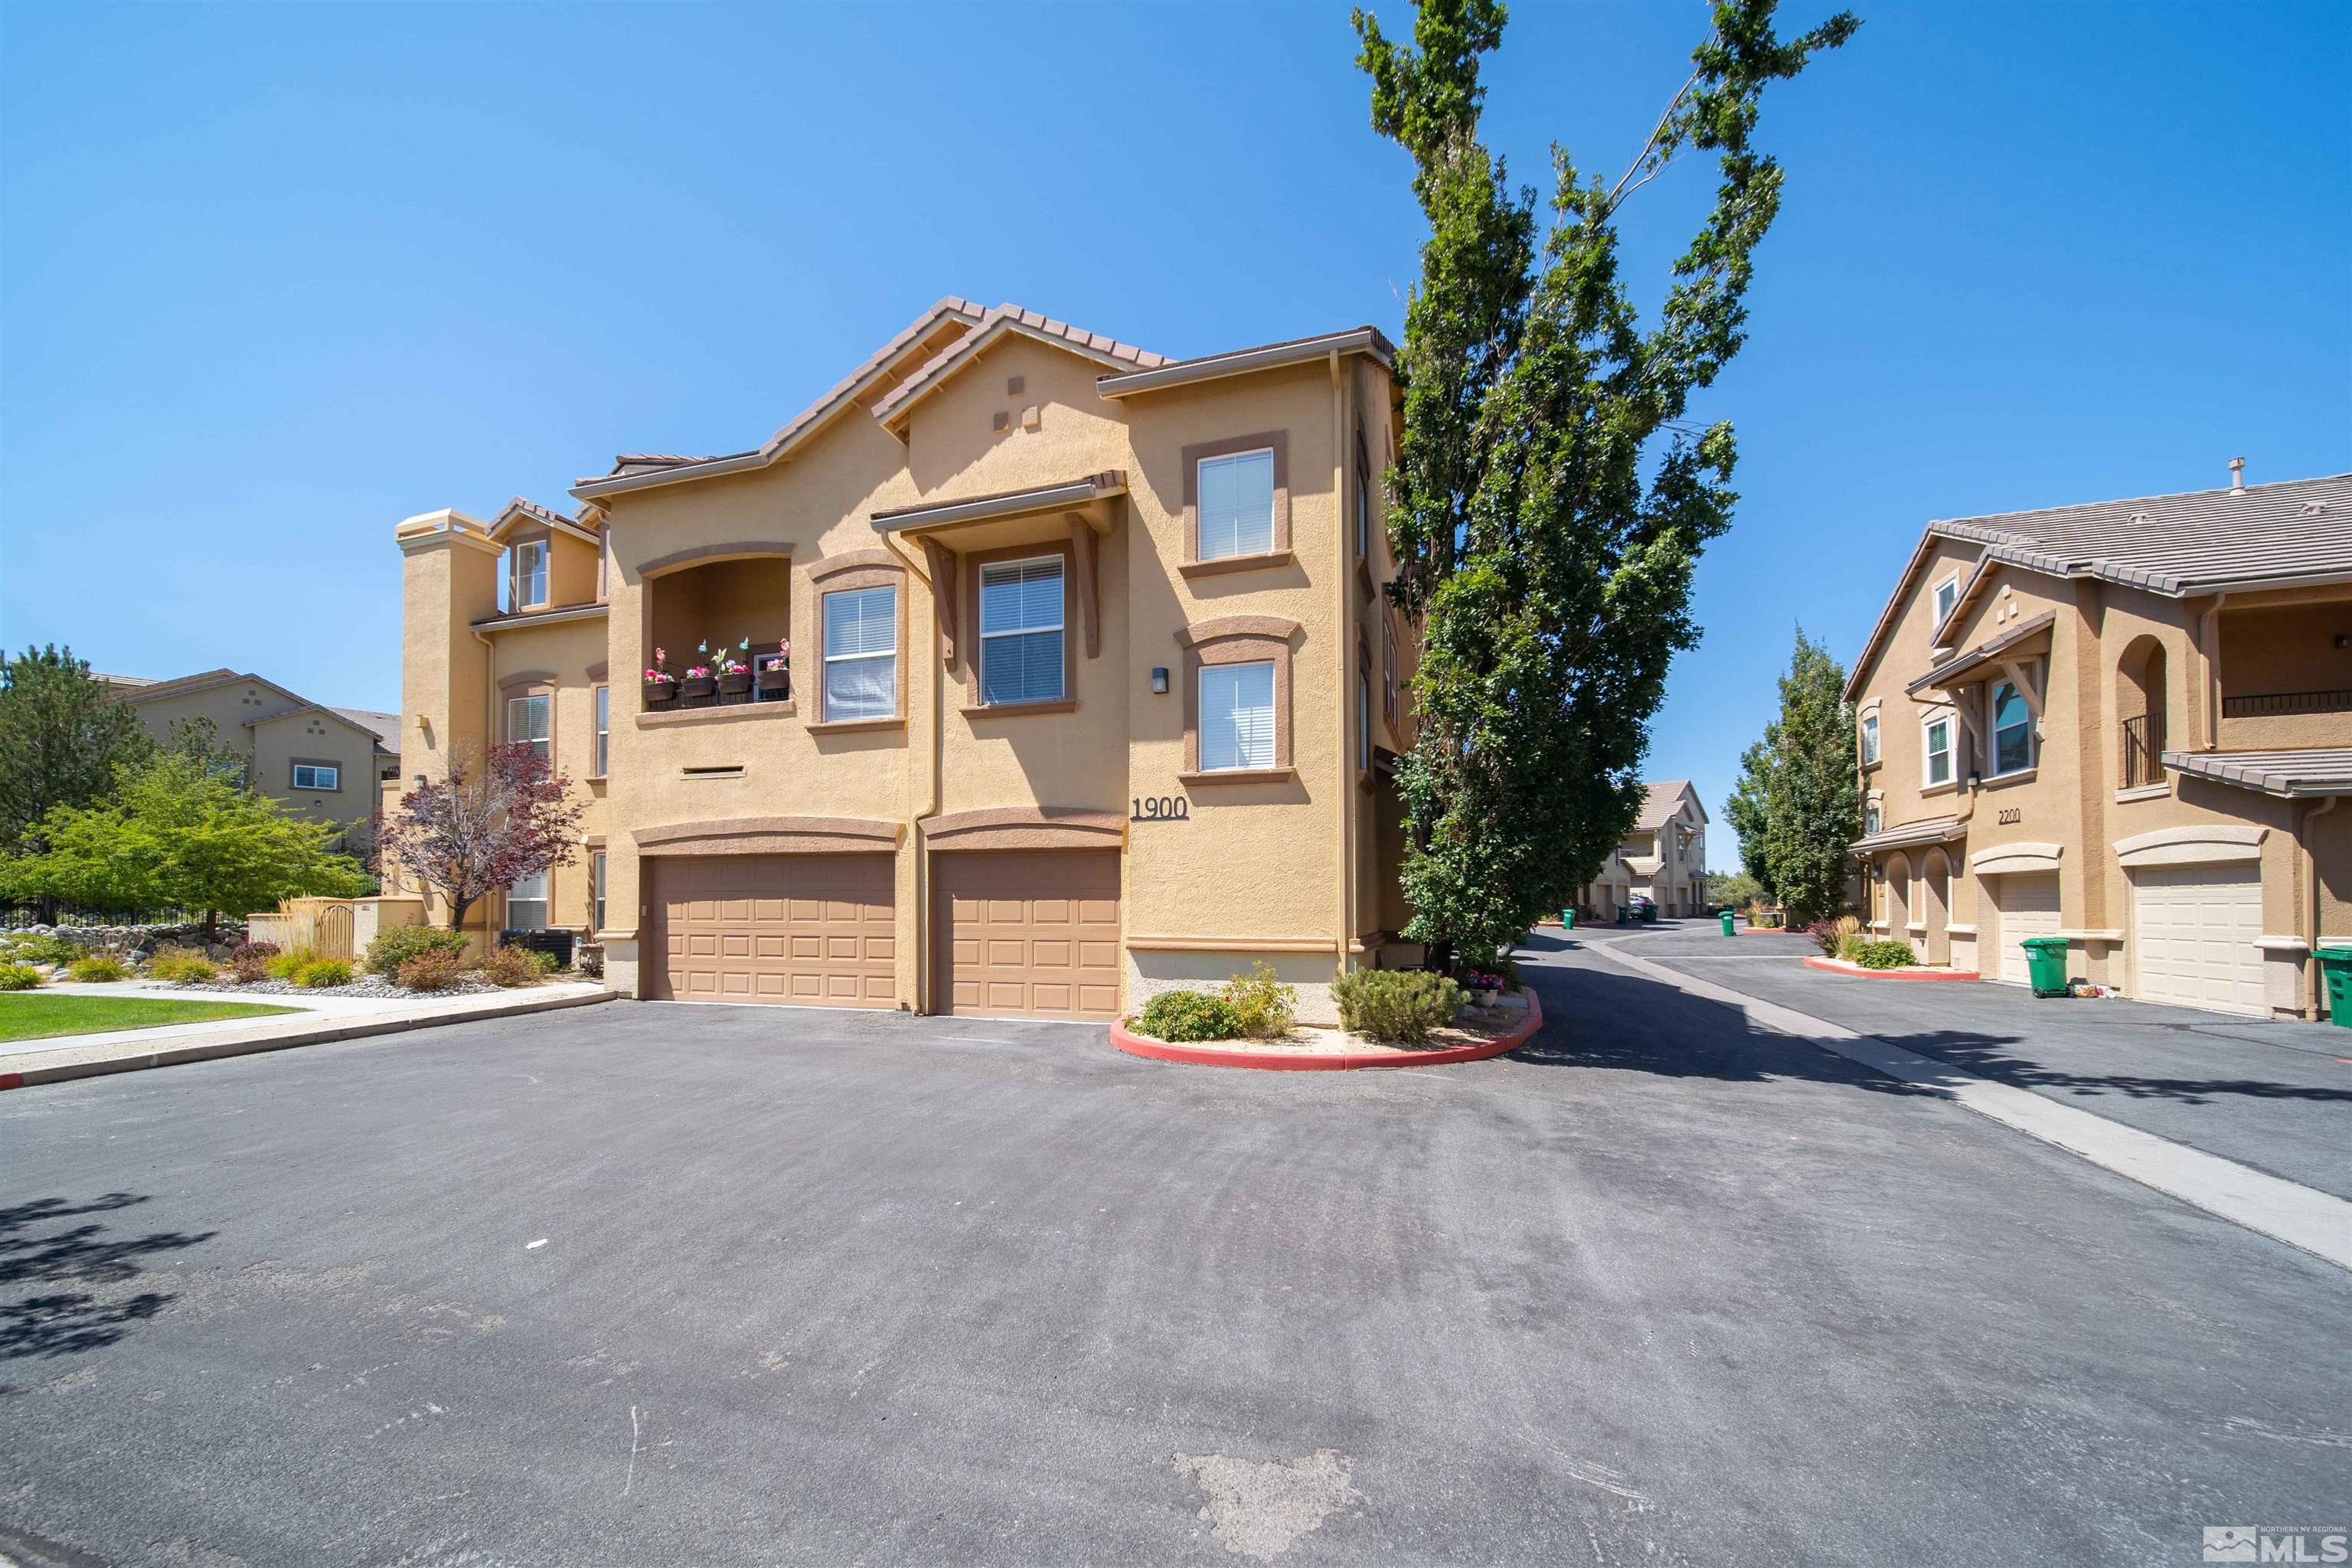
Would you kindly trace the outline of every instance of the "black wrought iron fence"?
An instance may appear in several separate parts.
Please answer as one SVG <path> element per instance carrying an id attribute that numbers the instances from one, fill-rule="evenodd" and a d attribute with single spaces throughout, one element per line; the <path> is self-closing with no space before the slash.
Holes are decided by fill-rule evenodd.
<path id="1" fill-rule="evenodd" d="M 0 930 L 16 931 L 39 924 L 99 927 L 117 927 L 201 923 L 205 913 L 174 908 L 100 910 L 60 902 L 46 909 L 37 901 L 0 904 Z"/>
<path id="2" fill-rule="evenodd" d="M 2352 689 L 2332 689 L 2223 697 L 2223 718 L 2246 718 L 2318 713 L 2352 712 Z"/>
<path id="3" fill-rule="evenodd" d="M 2164 775 L 2160 758 L 2165 743 L 2165 716 L 2159 712 L 2141 715 L 2122 721 L 2121 787 L 2127 789 L 2144 787 L 2163 782 Z"/>

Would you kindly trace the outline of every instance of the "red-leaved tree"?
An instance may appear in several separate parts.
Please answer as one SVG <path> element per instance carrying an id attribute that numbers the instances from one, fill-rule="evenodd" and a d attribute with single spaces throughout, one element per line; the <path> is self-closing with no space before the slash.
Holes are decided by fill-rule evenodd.
<path id="1" fill-rule="evenodd" d="M 521 879 L 573 860 L 583 806 L 571 798 L 570 782 L 528 742 L 494 745 L 478 758 L 468 748 L 453 747 L 446 778 L 411 789 L 382 828 L 381 846 L 384 859 L 442 894 L 450 906 L 449 929 L 460 930 L 468 908 L 493 891 L 509 889 Z"/>

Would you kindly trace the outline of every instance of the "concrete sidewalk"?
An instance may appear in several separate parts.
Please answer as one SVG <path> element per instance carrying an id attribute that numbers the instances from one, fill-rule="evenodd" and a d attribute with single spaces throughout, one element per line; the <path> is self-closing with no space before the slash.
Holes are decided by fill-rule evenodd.
<path id="1" fill-rule="evenodd" d="M 299 1012 L 12 1042 L 13 1048 L 0 1049 L 0 1089 L 16 1088 L 392 1033 L 450 1023 L 522 1015 L 603 1003 L 614 995 L 600 984 L 573 981 L 487 994 L 409 1001 L 363 997 L 293 997 L 277 994 L 249 999 L 266 1005 L 299 1008 Z M 48 994 L 126 996 L 160 1000 L 236 1001 L 217 991 L 131 984 L 67 984 L 44 988 Z"/>

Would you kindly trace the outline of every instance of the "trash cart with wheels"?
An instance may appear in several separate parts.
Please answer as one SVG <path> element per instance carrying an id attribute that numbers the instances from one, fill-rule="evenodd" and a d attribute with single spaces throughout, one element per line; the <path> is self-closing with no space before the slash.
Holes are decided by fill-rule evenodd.
<path id="1" fill-rule="evenodd" d="M 2321 944 L 2315 952 L 2321 965 L 2323 993 L 2326 1003 L 2328 1021 L 2338 1026 L 2352 1028 L 2352 944 Z"/>
<path id="2" fill-rule="evenodd" d="M 2047 998 L 2068 994 L 2066 955 L 2069 944 L 2066 939 L 2054 937 L 2032 937 L 2021 940 L 2021 945 L 2026 953 L 2031 988 L 2035 996 Z"/>
<path id="3" fill-rule="evenodd" d="M 1732 910 L 1727 910 L 1720 912 L 1721 934 L 1726 937 L 1733 937 L 1736 933 L 1736 916 Z"/>
<path id="4" fill-rule="evenodd" d="M 1561 918 L 1563 929 L 1572 931 L 1576 927 L 1577 910 L 1571 907 L 1563 909 Z"/>

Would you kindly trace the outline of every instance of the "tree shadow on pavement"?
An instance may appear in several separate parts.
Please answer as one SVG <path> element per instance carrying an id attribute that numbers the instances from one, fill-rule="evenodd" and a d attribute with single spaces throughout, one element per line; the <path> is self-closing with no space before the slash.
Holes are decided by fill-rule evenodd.
<path id="1" fill-rule="evenodd" d="M 134 1324 L 153 1318 L 173 1297 L 166 1292 L 130 1289 L 154 1254 L 181 1250 L 210 1239 L 218 1233 L 151 1232 L 142 1236 L 109 1237 L 107 1225 L 83 1216 L 117 1213 L 151 1200 L 145 1195 L 116 1192 L 78 1205 L 67 1199 L 49 1196 L 0 1207 L 0 1361 L 78 1353 L 116 1342 Z"/>

